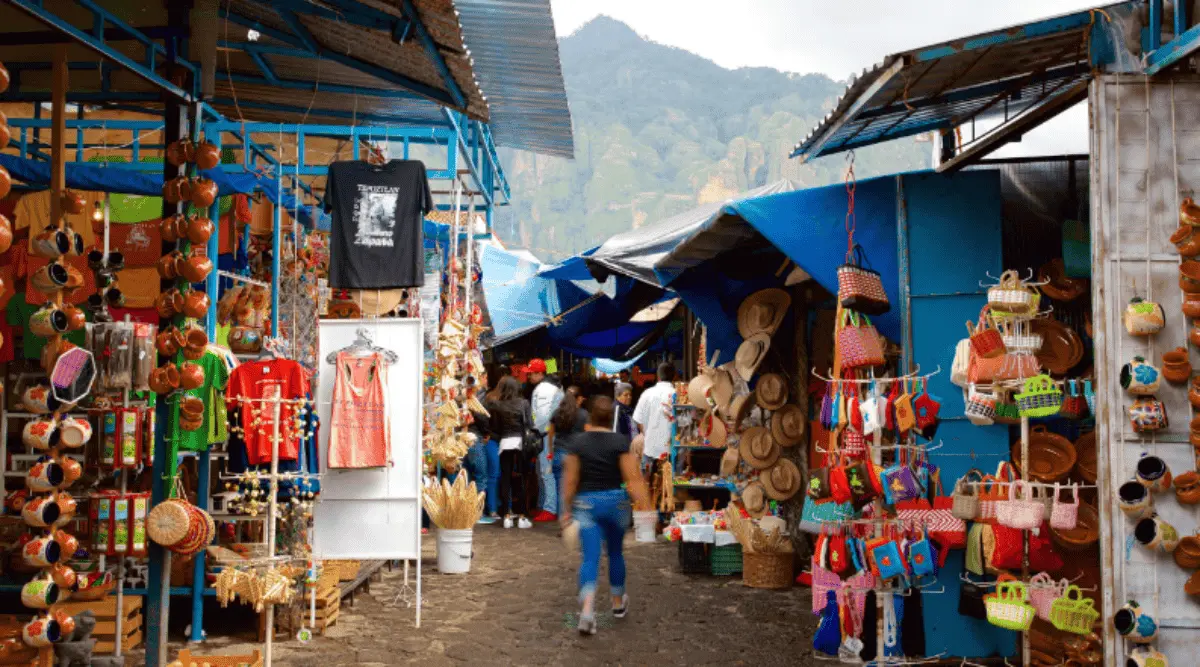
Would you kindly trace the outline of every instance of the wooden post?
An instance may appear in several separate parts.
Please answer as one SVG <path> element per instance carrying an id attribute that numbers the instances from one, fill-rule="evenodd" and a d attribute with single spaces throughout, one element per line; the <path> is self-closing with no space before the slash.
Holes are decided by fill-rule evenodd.
<path id="1" fill-rule="evenodd" d="M 809 408 L 808 381 L 810 377 L 808 346 L 808 316 L 809 312 L 808 291 L 802 286 L 797 285 L 790 290 L 792 299 L 793 336 L 790 347 L 793 352 L 788 362 L 793 370 L 795 379 L 790 390 L 794 403 L 803 410 L 807 427 Z M 803 506 L 806 496 L 803 490 L 782 504 L 782 513 L 788 527 L 798 563 L 805 564 L 811 556 L 810 542 L 806 534 L 799 529 Z M 808 480 L 809 434 L 806 427 L 805 437 L 794 447 L 782 448 L 782 456 L 791 460 L 797 465 L 803 480 Z"/>

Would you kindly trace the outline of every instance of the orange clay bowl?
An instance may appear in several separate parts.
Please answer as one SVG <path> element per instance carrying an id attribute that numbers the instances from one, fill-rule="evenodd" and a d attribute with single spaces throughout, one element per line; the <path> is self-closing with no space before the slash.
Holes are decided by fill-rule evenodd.
<path id="1" fill-rule="evenodd" d="M 1099 518 L 1097 509 L 1092 505 L 1080 502 L 1076 527 L 1069 530 L 1051 529 L 1051 537 L 1054 543 L 1065 550 L 1074 551 L 1079 551 L 1091 548 L 1099 541 Z"/>
<path id="2" fill-rule="evenodd" d="M 1082 435 L 1076 440 L 1075 445 L 1077 456 L 1075 471 L 1084 482 L 1095 483 L 1097 478 L 1097 459 L 1095 430 Z"/>
<path id="3" fill-rule="evenodd" d="M 1035 481 L 1052 483 L 1063 480 L 1076 464 L 1077 454 L 1074 445 L 1065 437 L 1036 427 L 1030 434 L 1029 451 L 1030 475 Z M 1014 467 L 1020 472 L 1021 454 L 1021 446 L 1019 441 L 1012 445 L 1010 451 Z"/>

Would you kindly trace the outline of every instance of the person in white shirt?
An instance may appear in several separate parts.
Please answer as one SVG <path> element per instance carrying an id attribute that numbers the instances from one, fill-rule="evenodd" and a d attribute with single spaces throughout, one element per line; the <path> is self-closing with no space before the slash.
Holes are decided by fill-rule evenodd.
<path id="1" fill-rule="evenodd" d="M 543 435 L 543 448 L 537 459 L 538 476 L 540 481 L 539 494 L 539 503 L 540 511 L 532 518 L 536 522 L 551 522 L 557 520 L 558 504 L 558 490 L 555 484 L 552 461 L 547 455 L 550 453 L 548 439 L 545 435 L 548 431 L 551 418 L 563 398 L 563 389 L 546 377 L 546 363 L 540 359 L 533 359 L 528 365 L 530 382 L 535 385 L 531 398 L 533 427 Z"/>
<path id="2" fill-rule="evenodd" d="M 664 362 L 658 366 L 657 373 L 658 382 L 641 395 L 634 410 L 633 419 L 643 440 L 643 453 L 641 462 L 643 473 L 647 477 L 652 473 L 655 462 L 668 453 L 674 418 L 675 389 L 673 383 L 676 377 L 676 370 L 672 364 Z"/>

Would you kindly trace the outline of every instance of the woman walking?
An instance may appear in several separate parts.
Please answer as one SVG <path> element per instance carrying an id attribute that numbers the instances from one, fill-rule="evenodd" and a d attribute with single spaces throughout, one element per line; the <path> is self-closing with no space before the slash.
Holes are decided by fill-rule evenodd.
<path id="1" fill-rule="evenodd" d="M 521 385 L 515 378 L 506 375 L 499 383 L 497 400 L 490 405 L 492 431 L 499 442 L 500 455 L 499 504 L 498 510 L 506 529 L 514 526 L 513 511 L 517 514 L 516 524 L 520 529 L 531 528 L 532 524 L 525 514 L 527 510 L 523 491 L 526 462 L 521 449 L 525 430 L 532 421 L 529 402 L 521 396 Z M 518 479 L 514 488 L 514 475 Z"/>
<path id="2" fill-rule="evenodd" d="M 629 510 L 628 494 L 638 509 L 650 509 L 648 493 L 637 461 L 630 452 L 628 440 L 613 431 L 614 401 L 606 396 L 596 396 L 590 401 L 589 418 L 584 432 L 573 436 L 567 446 L 561 519 L 565 528 L 572 518 L 578 521 L 582 554 L 578 577 L 581 608 L 578 630 L 582 634 L 596 634 L 595 603 L 596 583 L 602 546 L 607 550 L 610 591 L 614 618 L 624 618 L 627 612 L 629 599 L 624 587 L 626 574 L 622 546 Z"/>

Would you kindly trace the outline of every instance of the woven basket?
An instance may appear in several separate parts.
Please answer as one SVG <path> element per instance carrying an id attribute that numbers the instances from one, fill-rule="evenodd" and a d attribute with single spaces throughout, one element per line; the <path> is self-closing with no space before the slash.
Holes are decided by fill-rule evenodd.
<path id="1" fill-rule="evenodd" d="M 188 535 L 191 526 L 189 504 L 179 499 L 169 499 L 153 507 L 148 514 L 146 524 L 147 533 L 154 542 L 168 548 L 183 541 Z"/>
<path id="2" fill-rule="evenodd" d="M 768 589 L 787 589 L 791 587 L 793 582 L 793 552 L 773 553 L 763 553 L 744 551 L 742 555 L 743 567 L 743 583 L 750 587 Z"/>

